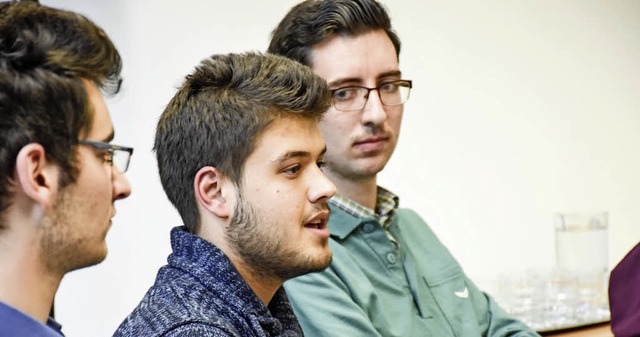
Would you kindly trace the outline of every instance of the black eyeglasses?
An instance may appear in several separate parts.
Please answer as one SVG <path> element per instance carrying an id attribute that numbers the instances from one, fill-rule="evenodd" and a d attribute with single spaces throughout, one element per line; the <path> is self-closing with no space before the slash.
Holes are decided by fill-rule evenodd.
<path id="1" fill-rule="evenodd" d="M 331 90 L 333 99 L 333 105 L 337 110 L 344 111 L 349 111 L 360 110 L 364 108 L 367 102 L 371 91 L 376 90 L 383 105 L 388 106 L 394 106 L 403 104 L 408 101 L 412 84 L 412 80 L 395 80 L 397 81 L 386 82 L 379 85 L 377 87 L 371 88 L 360 86 L 352 86 Z"/>
<path id="2" fill-rule="evenodd" d="M 96 141 L 84 140 L 79 140 L 78 143 L 88 145 L 96 149 L 105 150 L 110 154 L 104 159 L 111 163 L 111 165 L 116 167 L 119 171 L 123 173 L 127 171 L 129 165 L 130 159 L 134 149 L 133 148 L 115 145 L 108 143 Z"/>

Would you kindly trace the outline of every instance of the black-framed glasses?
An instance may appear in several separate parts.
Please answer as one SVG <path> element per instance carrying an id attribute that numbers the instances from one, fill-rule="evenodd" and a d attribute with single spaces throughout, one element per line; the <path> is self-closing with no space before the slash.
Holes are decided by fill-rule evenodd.
<path id="1" fill-rule="evenodd" d="M 382 83 L 376 87 L 371 88 L 360 86 L 350 86 L 331 90 L 333 101 L 333 105 L 337 110 L 344 111 L 349 111 L 360 110 L 364 108 L 367 102 L 371 91 L 376 90 L 383 105 L 388 106 L 392 106 L 401 105 L 408 101 L 412 85 L 412 80 L 396 80 Z"/>
<path id="2" fill-rule="evenodd" d="M 119 171 L 123 173 L 127 171 L 129 165 L 130 159 L 134 149 L 130 147 L 126 147 L 103 142 L 86 140 L 82 139 L 77 141 L 81 144 L 88 145 L 96 149 L 103 150 L 107 150 L 108 156 L 104 159 L 110 162 L 112 166 L 116 167 Z"/>

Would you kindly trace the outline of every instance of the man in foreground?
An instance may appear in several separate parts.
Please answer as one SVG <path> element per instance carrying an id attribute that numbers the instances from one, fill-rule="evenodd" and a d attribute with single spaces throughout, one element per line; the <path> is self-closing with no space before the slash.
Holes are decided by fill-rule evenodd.
<path id="1" fill-rule="evenodd" d="M 335 187 L 322 173 L 325 145 L 316 124 L 330 105 L 330 96 L 325 82 L 306 67 L 283 57 L 250 53 L 243 54 L 215 55 L 204 60 L 186 79 L 160 118 L 156 131 L 155 148 L 161 180 L 166 194 L 181 215 L 184 225 L 171 230 L 172 253 L 168 259 L 168 264 L 160 269 L 155 282 L 140 303 L 115 332 L 115 336 L 298 336 L 302 334 L 282 286 L 285 280 L 310 272 L 324 269 L 331 261 L 326 223 L 329 216 L 327 200 L 335 194 Z"/>
<path id="2" fill-rule="evenodd" d="M 121 58 L 116 49 L 103 30 L 88 19 L 78 14 L 29 3 L 0 3 L 0 336 L 61 336 L 61 326 L 49 317 L 54 297 L 62 278 L 68 272 L 102 262 L 107 253 L 105 238 L 115 213 L 114 202 L 130 195 L 130 186 L 124 175 L 133 149 L 109 144 L 115 133 L 102 92 L 117 93 L 120 83 Z"/>
<path id="3" fill-rule="evenodd" d="M 332 214 L 329 224 L 331 234 L 330 243 L 333 254 L 331 265 L 323 272 L 310 274 L 288 281 L 285 286 L 306 336 L 439 336 L 539 336 L 521 322 L 511 318 L 487 295 L 479 290 L 465 274 L 460 266 L 424 221 L 414 211 L 398 208 L 400 198 L 377 184 L 377 175 L 385 166 L 393 153 L 398 140 L 403 112 L 403 104 L 408 101 L 413 82 L 403 78 L 398 62 L 401 41 L 392 28 L 389 17 L 382 5 L 374 0 L 307 0 L 293 7 L 275 29 L 268 51 L 285 56 L 309 66 L 317 74 L 326 80 L 333 95 L 333 104 L 319 125 L 327 145 L 325 173 L 337 187 L 337 195 L 329 201 Z"/>

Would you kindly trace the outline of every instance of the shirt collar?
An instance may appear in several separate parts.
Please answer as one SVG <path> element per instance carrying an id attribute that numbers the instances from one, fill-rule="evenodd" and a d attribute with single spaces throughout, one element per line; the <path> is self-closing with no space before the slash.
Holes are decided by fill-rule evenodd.
<path id="1" fill-rule="evenodd" d="M 337 195 L 331 198 L 328 202 L 331 209 L 331 215 L 328 226 L 332 236 L 342 240 L 348 236 L 352 231 L 364 222 L 373 221 L 383 224 L 390 224 L 399 206 L 399 197 L 391 192 L 379 186 L 378 186 L 376 207 L 380 215 L 368 208 L 363 206 L 352 200 L 341 195 Z M 384 220 L 380 217 L 386 217 Z"/>
<path id="2" fill-rule="evenodd" d="M 329 200 L 329 204 L 330 204 L 346 212 L 347 213 L 360 219 L 369 218 L 374 218 L 379 219 L 382 217 L 387 217 L 389 221 L 399 206 L 399 198 L 398 196 L 382 187 L 378 186 L 377 190 L 376 207 L 375 211 L 360 204 L 348 198 L 341 195 L 336 195 Z"/>
<path id="3" fill-rule="evenodd" d="M 381 224 L 386 228 L 389 226 L 393 217 L 397 211 L 399 204 L 399 197 L 393 193 L 381 187 L 378 187 L 378 190 L 376 206 L 376 212 L 380 219 Z"/>

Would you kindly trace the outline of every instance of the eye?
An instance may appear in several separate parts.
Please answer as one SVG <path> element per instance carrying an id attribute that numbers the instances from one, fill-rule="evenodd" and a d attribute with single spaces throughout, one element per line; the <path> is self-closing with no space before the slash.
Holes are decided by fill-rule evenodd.
<path id="1" fill-rule="evenodd" d="M 398 82 L 387 82 L 389 83 L 384 83 L 379 86 L 379 91 L 386 93 L 394 93 L 398 91 L 399 85 L 396 83 Z"/>
<path id="2" fill-rule="evenodd" d="M 114 156 L 113 151 L 109 150 L 104 150 L 103 157 L 104 161 L 108 163 L 112 163 L 113 162 L 113 158 Z"/>
<path id="3" fill-rule="evenodd" d="M 283 170 L 284 173 L 291 175 L 296 175 L 300 170 L 300 165 L 293 165 Z"/>
<path id="4" fill-rule="evenodd" d="M 346 87 L 348 88 L 343 88 L 334 90 L 333 93 L 333 99 L 337 101 L 349 101 L 354 99 L 357 98 L 358 88 L 350 87 Z"/>
<path id="5" fill-rule="evenodd" d="M 327 162 L 323 160 L 317 162 L 317 166 L 321 169 L 325 168 L 327 164 Z"/>

